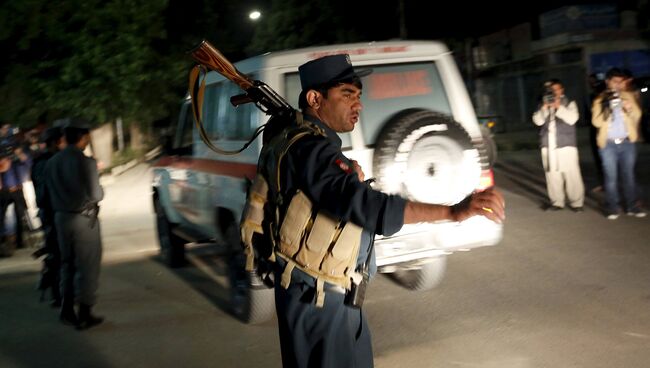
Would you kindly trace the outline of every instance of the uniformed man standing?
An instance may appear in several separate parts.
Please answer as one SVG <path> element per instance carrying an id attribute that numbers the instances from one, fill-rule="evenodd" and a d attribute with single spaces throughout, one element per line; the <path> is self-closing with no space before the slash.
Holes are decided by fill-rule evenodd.
<path id="1" fill-rule="evenodd" d="M 66 148 L 52 157 L 46 165 L 45 172 L 47 189 L 55 215 L 55 223 L 61 254 L 61 289 L 63 298 L 60 318 L 63 323 L 82 329 L 89 328 L 102 322 L 103 318 L 94 316 L 90 309 L 95 305 L 102 251 L 99 223 L 97 217 L 99 207 L 97 203 L 103 199 L 103 191 L 99 183 L 99 178 L 95 159 L 85 156 L 83 152 L 90 142 L 89 126 L 80 119 L 69 119 L 64 126 L 64 134 L 67 144 Z M 75 313 L 75 301 L 79 303 L 79 313 Z"/>
<path id="2" fill-rule="evenodd" d="M 411 202 L 396 195 L 390 195 L 374 190 L 365 182 L 363 172 L 358 164 L 344 156 L 341 150 L 341 140 L 337 134 L 352 131 L 361 113 L 361 78 L 370 71 L 355 72 L 348 55 L 332 55 L 310 61 L 299 68 L 302 91 L 298 100 L 303 114 L 298 114 L 295 126 L 286 129 L 275 138 L 267 137 L 257 170 L 265 180 L 253 182 L 252 192 L 268 185 L 268 200 L 272 207 L 265 206 L 264 223 L 255 225 L 271 236 L 275 251 L 275 296 L 283 363 L 284 367 L 373 367 L 373 356 L 369 329 L 362 311 L 346 297 L 360 273 L 350 272 L 362 269 L 362 264 L 375 263 L 371 239 L 376 234 L 390 235 L 398 231 L 404 224 L 447 219 L 461 221 L 475 215 L 483 215 L 496 222 L 504 220 L 504 201 L 500 193 L 493 189 L 475 194 L 462 208 Z M 245 217 L 241 230 L 246 244 L 246 221 L 255 221 L 254 215 Z M 348 285 L 348 276 L 357 278 Z"/>

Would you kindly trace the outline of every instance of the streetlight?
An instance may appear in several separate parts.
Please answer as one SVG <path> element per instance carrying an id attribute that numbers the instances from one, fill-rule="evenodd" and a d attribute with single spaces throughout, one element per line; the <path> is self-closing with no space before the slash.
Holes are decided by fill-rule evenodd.
<path id="1" fill-rule="evenodd" d="M 249 13 L 249 18 L 254 21 L 257 21 L 261 16 L 261 12 L 256 10 L 254 10 Z"/>

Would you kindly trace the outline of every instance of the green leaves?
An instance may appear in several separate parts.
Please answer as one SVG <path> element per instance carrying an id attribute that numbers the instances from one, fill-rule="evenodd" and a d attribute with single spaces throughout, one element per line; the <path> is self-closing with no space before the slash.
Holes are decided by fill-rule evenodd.
<path id="1" fill-rule="evenodd" d="M 20 22 L 10 22 L 11 26 L 0 33 L 0 45 L 11 43 L 18 45 L 2 63 L 0 96 L 11 97 L 0 101 L 0 117 L 24 125 L 32 125 L 40 114 L 47 112 L 51 118 L 63 115 L 80 115 L 96 123 L 111 121 L 120 115 L 126 121 L 153 121 L 169 115 L 168 106 L 177 103 L 180 98 L 178 90 L 186 78 L 183 69 L 190 65 L 189 59 L 163 53 L 157 46 L 166 42 L 165 15 L 167 1 L 113 0 L 75 0 L 58 2 L 54 5 L 44 0 L 29 0 L 31 7 L 15 5 L 10 9 L 4 6 L 0 14 L 0 19 L 25 19 Z"/>

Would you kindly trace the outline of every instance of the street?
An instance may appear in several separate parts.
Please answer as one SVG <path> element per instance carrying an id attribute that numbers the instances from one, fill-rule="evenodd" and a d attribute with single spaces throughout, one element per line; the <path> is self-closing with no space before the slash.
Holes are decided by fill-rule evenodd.
<path id="1" fill-rule="evenodd" d="M 540 209 L 546 194 L 538 150 L 500 152 L 495 177 L 508 202 L 504 239 L 498 246 L 451 254 L 443 282 L 434 290 L 416 293 L 401 288 L 384 275 L 372 281 L 364 307 L 371 328 L 376 367 L 449 367 L 514 368 L 545 367 L 648 367 L 650 351 L 650 218 L 623 217 L 611 222 L 600 213 L 597 194 L 589 193 L 583 214 L 569 211 L 545 212 Z M 41 263 L 28 257 L 33 249 L 20 249 L 12 258 L 0 259 L 0 367 L 281 367 L 276 320 L 253 326 L 242 324 L 229 314 L 226 270 L 222 257 L 207 246 L 190 250 L 191 265 L 172 271 L 159 262 L 150 192 L 151 169 L 144 163 L 123 174 L 104 181 L 106 195 L 100 214 L 105 251 L 96 313 L 106 317 L 106 323 L 82 333 L 58 323 L 58 311 L 38 301 L 37 282 Z M 639 180 L 646 195 L 650 194 L 650 144 L 639 148 Z M 587 151 L 580 151 L 588 191 L 593 185 L 593 174 Z"/>

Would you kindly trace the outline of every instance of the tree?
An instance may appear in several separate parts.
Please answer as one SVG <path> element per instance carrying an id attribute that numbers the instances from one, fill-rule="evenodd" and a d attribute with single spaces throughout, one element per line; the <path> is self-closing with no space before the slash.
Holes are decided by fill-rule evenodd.
<path id="1" fill-rule="evenodd" d="M 133 0 L 74 0 L 54 3 L 40 0 L 27 0 L 31 4 L 24 6 L 15 4 L 0 14 L 5 19 L 25 15 L 25 22 L 17 22 L 0 38 L 0 42 L 15 42 L 19 47 L 10 57 L 11 64 L 2 67 L 4 81 L 0 94 L 5 97 L 17 96 L 0 102 L 0 111 L 25 125 L 33 122 L 34 116 L 46 110 L 53 115 L 80 115 L 94 122 L 111 121 L 120 116 L 127 121 L 153 121 L 166 115 L 170 103 L 178 103 L 177 90 L 185 78 L 185 72 L 190 63 L 188 59 L 162 53 L 166 37 L 164 12 L 167 5 L 166 1 L 152 2 Z"/>

